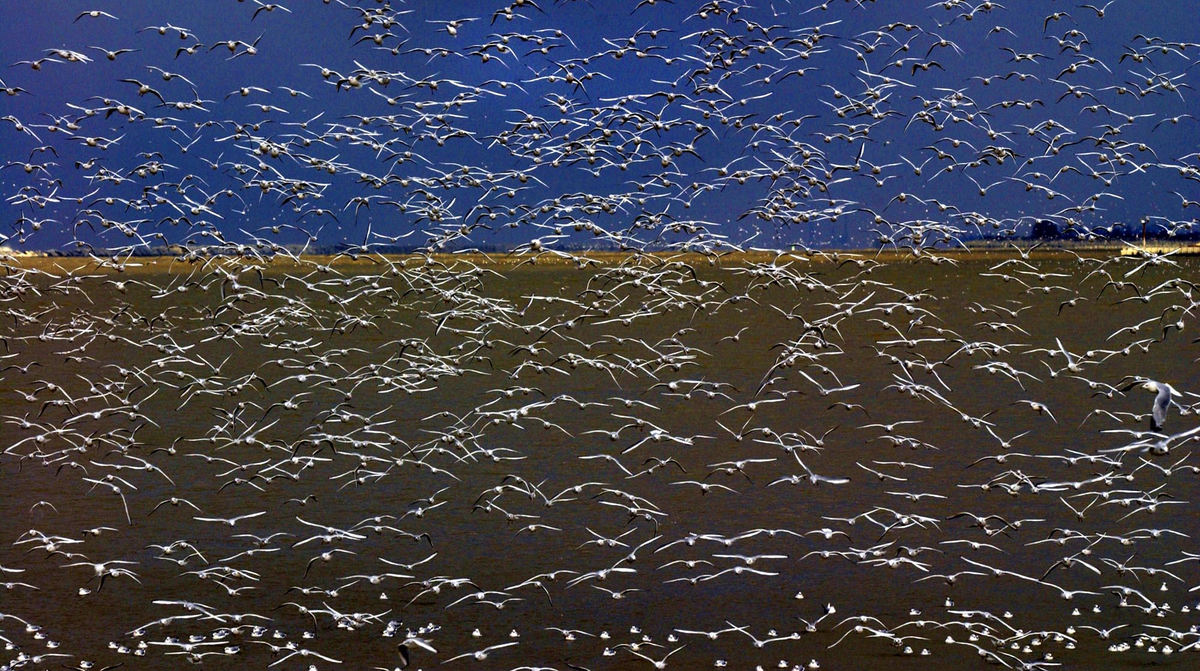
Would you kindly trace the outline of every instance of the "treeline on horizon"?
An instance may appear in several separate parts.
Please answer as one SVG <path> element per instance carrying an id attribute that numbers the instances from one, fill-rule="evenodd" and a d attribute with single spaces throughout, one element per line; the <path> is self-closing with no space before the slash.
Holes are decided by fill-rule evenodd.
<path id="1" fill-rule="evenodd" d="M 1040 220 L 1032 224 L 1028 239 L 1042 241 L 1081 241 L 1091 239 L 1089 236 L 1101 235 L 1103 240 L 1132 241 L 1143 239 L 1163 240 L 1168 239 L 1179 242 L 1193 242 L 1200 241 L 1200 226 L 1192 226 L 1184 230 L 1169 228 L 1161 224 L 1148 220 L 1133 225 L 1118 223 L 1103 227 L 1094 227 L 1085 229 L 1078 227 L 1061 227 L 1051 220 Z"/>

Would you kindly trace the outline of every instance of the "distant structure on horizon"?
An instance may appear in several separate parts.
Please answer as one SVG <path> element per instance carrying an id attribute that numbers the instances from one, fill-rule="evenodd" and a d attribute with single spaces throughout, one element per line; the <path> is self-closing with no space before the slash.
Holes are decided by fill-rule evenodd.
<path id="1" fill-rule="evenodd" d="M 1053 221 L 1042 219 L 1035 222 L 1030 229 L 1029 240 L 1081 240 L 1090 234 L 1102 233 L 1105 240 L 1135 241 L 1140 240 L 1169 240 L 1179 242 L 1200 242 L 1200 231 L 1190 230 L 1184 232 L 1174 231 L 1166 225 L 1157 222 L 1152 218 L 1143 218 L 1138 225 L 1130 225 L 1123 222 L 1118 222 L 1105 226 L 1074 227 L 1069 225 L 1062 228 Z"/>

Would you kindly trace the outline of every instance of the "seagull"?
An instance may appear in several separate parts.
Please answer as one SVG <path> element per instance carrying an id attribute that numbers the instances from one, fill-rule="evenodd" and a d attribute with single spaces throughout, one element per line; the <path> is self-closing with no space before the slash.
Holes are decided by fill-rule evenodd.
<path id="1" fill-rule="evenodd" d="M 477 651 L 464 653 L 448 659 L 443 663 L 448 663 L 463 658 L 472 657 L 477 660 L 482 661 L 486 660 L 491 652 L 500 649 L 518 645 L 518 642 L 514 641 L 493 645 Z"/>
<path id="2" fill-rule="evenodd" d="M 1151 430 L 1157 432 L 1161 431 L 1165 421 L 1167 412 L 1173 402 L 1173 397 L 1182 397 L 1181 393 L 1176 390 L 1169 384 L 1152 380 L 1144 380 L 1139 385 L 1136 381 L 1123 390 L 1127 390 L 1135 386 L 1156 393 L 1153 403 L 1151 417 Z"/>
<path id="3" fill-rule="evenodd" d="M 1172 444 L 1180 441 L 1185 442 L 1195 439 L 1200 433 L 1200 425 L 1178 434 L 1168 435 L 1152 432 L 1147 435 L 1140 436 L 1137 441 L 1121 447 L 1100 450 L 1101 453 L 1121 453 L 1138 450 L 1160 456 L 1168 454 L 1172 448 Z"/>
<path id="4" fill-rule="evenodd" d="M 77 22 L 84 17 L 95 18 L 106 17 L 112 19 L 117 20 L 117 17 L 107 12 L 99 10 L 86 10 L 79 13 L 72 23 Z"/>
<path id="5" fill-rule="evenodd" d="M 397 645 L 397 650 L 400 660 L 399 668 L 406 668 L 410 663 L 410 647 L 417 647 L 436 654 L 438 652 L 427 639 L 422 638 L 409 634 L 405 639 Z"/>
<path id="6" fill-rule="evenodd" d="M 201 517 L 197 516 L 193 517 L 196 521 L 220 523 L 231 527 L 236 525 L 240 521 L 257 517 L 267 514 L 266 511 L 260 511 L 255 513 L 246 514 L 230 518 L 215 518 Z"/>

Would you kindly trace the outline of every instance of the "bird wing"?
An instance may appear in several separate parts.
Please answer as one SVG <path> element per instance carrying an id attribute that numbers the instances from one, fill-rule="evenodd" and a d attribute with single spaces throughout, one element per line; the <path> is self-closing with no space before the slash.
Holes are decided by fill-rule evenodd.
<path id="1" fill-rule="evenodd" d="M 1163 425 L 1168 408 L 1172 401 L 1169 385 L 1161 384 L 1158 389 L 1152 410 L 1152 430 L 1159 431 Z"/>

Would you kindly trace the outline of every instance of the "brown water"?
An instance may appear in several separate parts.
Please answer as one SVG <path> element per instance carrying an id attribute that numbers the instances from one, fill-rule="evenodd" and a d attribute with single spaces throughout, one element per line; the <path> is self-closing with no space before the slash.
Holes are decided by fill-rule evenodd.
<path id="1" fill-rule="evenodd" d="M 897 261 L 876 268 L 797 257 L 672 265 L 660 258 L 580 270 L 573 266 L 345 263 L 327 269 L 201 265 L 151 261 L 122 271 L 47 259 L 9 266 L 6 278 L 0 443 L 7 495 L 0 504 L 0 562 L 10 587 L 0 593 L 0 628 L 10 660 L 39 656 L 43 668 L 82 661 L 161 669 L 187 659 L 210 668 L 392 668 L 406 631 L 421 631 L 438 653 L 413 648 L 413 667 L 452 667 L 642 669 L 665 657 L 670 668 L 730 667 L 965 668 L 991 659 L 1009 667 L 1038 661 L 1070 668 L 1192 666 L 1199 579 L 1195 556 L 1197 476 L 1190 442 L 1176 441 L 1169 455 L 1109 454 L 1119 465 L 1084 459 L 1135 440 L 1107 429 L 1149 429 L 1149 420 L 1093 413 L 1148 413 L 1154 394 L 1140 389 L 1098 396 L 1086 380 L 1118 386 L 1128 374 L 1166 381 L 1185 394 L 1166 419 L 1168 433 L 1190 429 L 1196 385 L 1195 308 L 1186 282 L 1142 302 L 1072 257 L 1046 257 L 993 269 L 1004 257 L 964 257 L 957 266 Z M 1197 279 L 1191 258 L 1136 270 L 1138 260 L 1111 262 L 1103 270 L 1147 290 L 1171 278 Z M 1074 355 L 1097 350 L 1068 371 L 1055 339 Z M 961 344 L 985 341 L 1008 349 L 967 354 Z M 83 562 L 129 571 L 103 578 Z M 1019 382 L 982 366 L 1017 368 Z M 992 305 L 1021 310 L 1015 316 L 981 310 Z M 1053 416 L 1034 412 L 1024 400 L 1043 402 Z M 471 652 L 512 642 L 476 661 Z M 967 571 L 952 584 L 933 576 Z"/>

